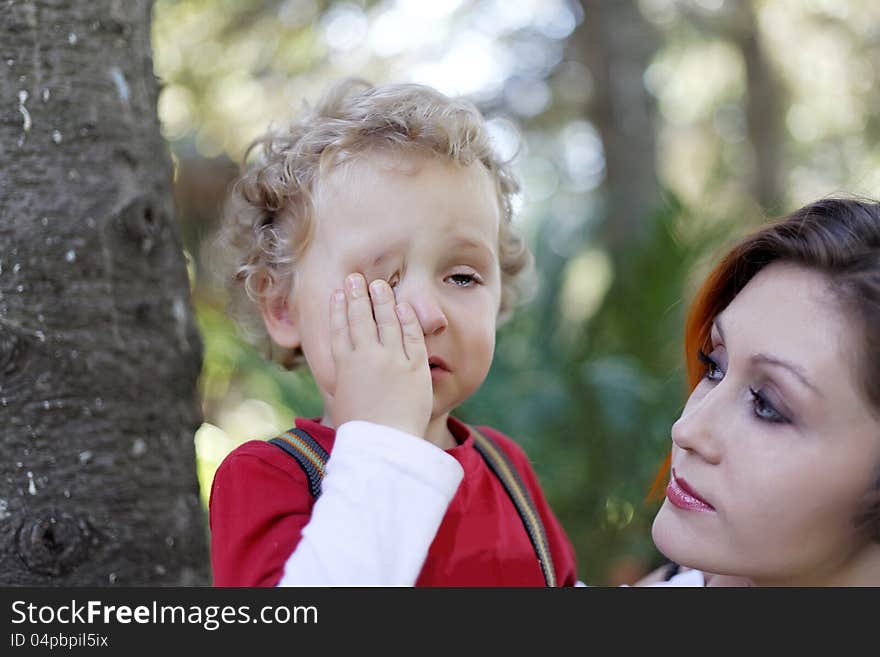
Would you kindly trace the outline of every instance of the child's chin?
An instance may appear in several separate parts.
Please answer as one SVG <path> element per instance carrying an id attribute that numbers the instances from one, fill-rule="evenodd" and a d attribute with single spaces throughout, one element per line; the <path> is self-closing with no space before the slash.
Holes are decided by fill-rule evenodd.
<path id="1" fill-rule="evenodd" d="M 445 416 L 452 412 L 463 400 L 452 403 L 448 400 L 439 395 L 435 392 L 431 416 L 432 420 Z"/>

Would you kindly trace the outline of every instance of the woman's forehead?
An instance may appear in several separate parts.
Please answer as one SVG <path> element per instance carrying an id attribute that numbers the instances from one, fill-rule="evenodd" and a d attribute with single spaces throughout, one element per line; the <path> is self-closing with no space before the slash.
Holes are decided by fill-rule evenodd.
<path id="1" fill-rule="evenodd" d="M 775 263 L 763 269 L 748 283 L 714 321 L 713 338 L 723 337 L 727 348 L 750 358 L 759 355 L 791 363 L 809 379 L 824 387 L 841 384 L 844 380 L 852 378 L 853 352 L 862 349 L 858 331 L 847 318 L 841 305 L 834 297 L 827 277 L 819 272 L 790 263 Z"/>

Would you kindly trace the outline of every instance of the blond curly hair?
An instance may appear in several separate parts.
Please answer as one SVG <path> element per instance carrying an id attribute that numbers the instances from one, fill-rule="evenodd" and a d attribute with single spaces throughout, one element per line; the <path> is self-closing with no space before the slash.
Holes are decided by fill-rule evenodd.
<path id="1" fill-rule="evenodd" d="M 377 149 L 441 157 L 463 166 L 479 161 L 489 173 L 495 185 L 501 216 L 499 235 L 499 258 L 501 277 L 500 323 L 526 294 L 531 282 L 524 274 L 531 271 L 532 257 L 523 239 L 512 230 L 512 198 L 520 189 L 508 162 L 499 160 L 493 151 L 483 117 L 472 103 L 446 96 L 427 86 L 415 84 L 372 85 L 360 79 L 345 79 L 331 86 L 313 108 L 307 106 L 302 116 L 280 130 L 271 131 L 254 141 L 244 156 L 243 172 L 231 187 L 224 209 L 216 245 L 227 270 L 222 275 L 229 297 L 229 311 L 247 337 L 269 357 L 289 370 L 305 362 L 300 349 L 282 349 L 271 341 L 262 322 L 260 308 L 293 292 L 295 268 L 309 246 L 314 232 L 315 194 L 320 176 L 356 156 Z M 258 155 L 250 165 L 245 164 L 252 153 Z"/>

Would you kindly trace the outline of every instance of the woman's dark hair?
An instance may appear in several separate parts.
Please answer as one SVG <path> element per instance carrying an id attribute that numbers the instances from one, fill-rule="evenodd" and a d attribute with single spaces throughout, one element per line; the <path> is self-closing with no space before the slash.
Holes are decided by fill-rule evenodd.
<path id="1" fill-rule="evenodd" d="M 826 277 L 843 310 L 862 330 L 863 348 L 859 362 L 862 391 L 875 412 L 880 418 L 880 203 L 866 200 L 839 198 L 826 198 L 807 205 L 784 218 L 764 226 L 735 245 L 711 272 L 699 290 L 689 312 L 685 332 L 685 354 L 689 387 L 692 391 L 704 376 L 705 366 L 698 358 L 698 350 L 710 350 L 712 322 L 759 271 L 774 262 L 793 263 L 818 272 Z M 880 542 L 880 471 L 878 471 L 876 484 L 869 493 L 864 510 L 857 519 L 860 526 L 865 527 L 875 541 Z"/>

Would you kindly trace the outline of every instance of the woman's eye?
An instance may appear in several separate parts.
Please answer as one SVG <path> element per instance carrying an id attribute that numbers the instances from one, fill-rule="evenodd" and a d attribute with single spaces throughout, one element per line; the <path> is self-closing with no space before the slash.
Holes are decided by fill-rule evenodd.
<path id="1" fill-rule="evenodd" d="M 715 361 L 709 356 L 705 354 L 702 349 L 698 349 L 698 358 L 706 367 L 705 379 L 717 382 L 723 380 L 724 373 Z"/>
<path id="2" fill-rule="evenodd" d="M 760 390 L 756 390 L 751 387 L 749 387 L 755 414 L 759 419 L 776 423 L 789 423 L 789 420 L 777 411 L 773 405 Z"/>

